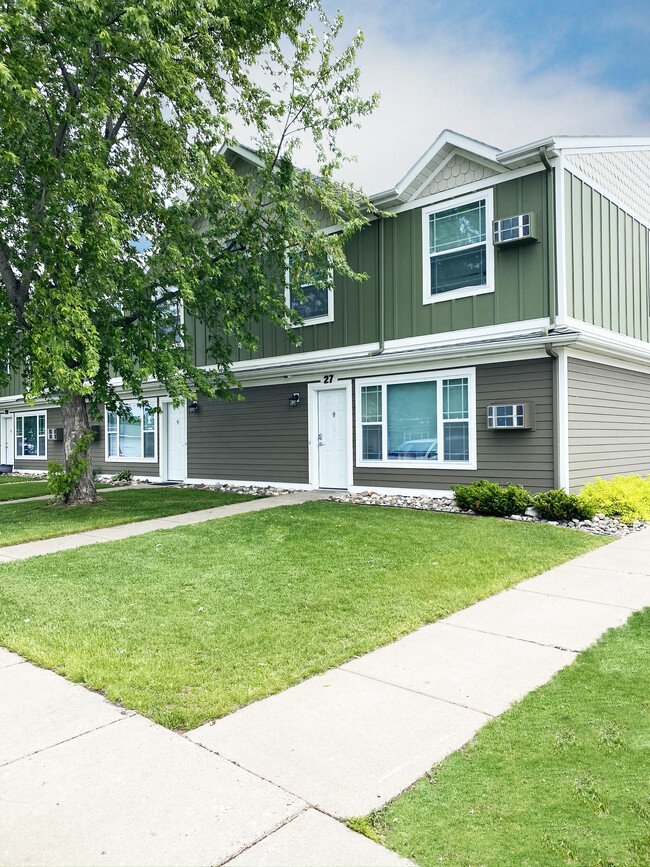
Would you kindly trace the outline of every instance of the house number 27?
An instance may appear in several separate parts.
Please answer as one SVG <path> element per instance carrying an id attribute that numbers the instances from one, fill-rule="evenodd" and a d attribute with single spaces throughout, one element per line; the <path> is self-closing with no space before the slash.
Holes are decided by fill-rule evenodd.
<path id="1" fill-rule="evenodd" d="M 333 375 L 326 375 L 323 377 L 323 381 L 325 384 L 329 384 L 333 382 Z"/>

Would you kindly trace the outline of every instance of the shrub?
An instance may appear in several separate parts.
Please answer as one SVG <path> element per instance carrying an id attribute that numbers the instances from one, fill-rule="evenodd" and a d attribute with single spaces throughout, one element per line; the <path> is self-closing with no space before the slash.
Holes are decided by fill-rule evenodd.
<path id="1" fill-rule="evenodd" d="M 88 464 L 88 458 L 82 456 L 96 435 L 91 431 L 81 436 L 75 445 L 67 461 L 67 469 L 55 461 L 48 461 L 47 489 L 53 495 L 56 502 L 64 502 L 85 470 Z"/>
<path id="2" fill-rule="evenodd" d="M 638 475 L 634 474 L 625 477 L 618 475 L 612 480 L 607 481 L 597 477 L 595 481 L 584 486 L 580 493 L 580 498 L 597 512 L 601 512 L 610 517 L 620 516 L 621 521 L 625 523 L 632 523 L 636 520 L 645 521 L 650 520 L 650 477 L 645 479 Z"/>
<path id="3" fill-rule="evenodd" d="M 452 486 L 457 504 L 462 509 L 471 509 L 480 514 L 504 517 L 514 514 L 523 514 L 532 503 L 532 496 L 521 486 L 516 486 L 511 484 L 504 488 L 496 483 L 485 480 L 480 480 L 468 486 L 456 485 Z"/>
<path id="4" fill-rule="evenodd" d="M 111 482 L 126 482 L 130 483 L 132 480 L 132 475 L 131 471 L 127 469 L 123 469 L 111 477 Z"/>
<path id="5" fill-rule="evenodd" d="M 563 490 L 551 490 L 533 496 L 533 504 L 543 520 L 558 521 L 585 520 L 593 518 L 596 511 L 591 505 L 583 501 L 581 497 L 568 494 Z"/>

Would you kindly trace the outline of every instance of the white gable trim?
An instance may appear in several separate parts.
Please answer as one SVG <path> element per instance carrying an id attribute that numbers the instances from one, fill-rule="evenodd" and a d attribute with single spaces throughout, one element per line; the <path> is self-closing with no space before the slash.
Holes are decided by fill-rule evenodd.
<path id="1" fill-rule="evenodd" d="M 475 156 L 484 158 L 491 164 L 496 164 L 496 157 L 500 153 L 499 149 L 446 129 L 440 135 L 400 181 L 395 186 L 396 193 L 401 196 L 408 187 L 415 181 L 418 176 L 441 149 L 449 145 L 460 148 Z"/>

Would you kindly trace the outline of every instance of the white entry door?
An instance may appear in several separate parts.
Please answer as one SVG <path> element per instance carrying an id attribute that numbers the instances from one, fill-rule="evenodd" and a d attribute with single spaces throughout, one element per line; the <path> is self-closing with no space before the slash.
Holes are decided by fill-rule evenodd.
<path id="1" fill-rule="evenodd" d="M 12 415 L 4 415 L 0 417 L 0 463 L 12 465 L 14 462 L 14 449 L 13 442 L 14 432 Z"/>
<path id="2" fill-rule="evenodd" d="M 318 457 L 319 487 L 343 489 L 347 488 L 348 480 L 347 453 L 347 398 L 345 389 L 318 391 Z"/>
<path id="3" fill-rule="evenodd" d="M 171 403 L 164 404 L 166 445 L 165 452 L 166 468 L 165 479 L 169 481 L 183 481 L 186 476 L 186 407 L 184 403 L 175 409 Z"/>

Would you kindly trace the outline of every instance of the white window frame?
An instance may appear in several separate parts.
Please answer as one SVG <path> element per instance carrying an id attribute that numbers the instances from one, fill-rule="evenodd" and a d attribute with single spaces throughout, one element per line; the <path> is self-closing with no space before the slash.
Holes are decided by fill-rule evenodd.
<path id="1" fill-rule="evenodd" d="M 39 410 L 37 411 L 16 413 L 14 419 L 14 460 L 43 461 L 47 461 L 47 451 L 48 447 L 47 432 L 47 410 Z M 45 451 L 44 455 L 24 455 L 24 418 L 44 416 L 44 435 Z M 21 439 L 23 440 L 23 454 L 18 454 L 18 419 L 23 419 Z M 38 440 L 39 436 L 38 431 L 38 420 L 37 423 L 37 452 L 38 450 Z"/>
<path id="2" fill-rule="evenodd" d="M 450 300 L 494 292 L 494 250 L 492 233 L 493 213 L 493 193 L 491 188 L 480 193 L 443 201 L 422 209 L 423 291 L 423 305 L 432 304 Z M 462 287 L 434 295 L 431 294 L 431 273 L 429 239 L 429 231 L 430 215 L 439 213 L 469 204 L 478 204 L 481 200 L 485 202 L 486 239 L 486 284 L 475 286 Z M 482 242 L 476 244 L 453 248 L 450 253 L 482 246 Z"/>
<path id="3" fill-rule="evenodd" d="M 333 283 L 334 275 L 333 268 L 328 268 L 328 281 L 329 285 L 327 289 L 328 295 L 328 311 L 326 315 L 303 318 L 301 325 L 291 327 L 304 327 L 326 323 L 334 321 L 334 300 Z M 287 308 L 291 310 L 291 288 L 289 255 L 287 255 L 287 259 L 285 289 L 285 304 Z M 316 285 L 311 282 L 304 282 L 300 284 L 301 288 Z"/>
<path id="4" fill-rule="evenodd" d="M 476 431 L 476 368 L 460 368 L 414 373 L 356 379 L 355 386 L 356 467 L 415 468 L 426 471 L 457 469 L 477 470 Z M 387 384 L 405 384 L 436 381 L 438 440 L 438 456 L 436 460 L 403 460 L 393 459 L 371 460 L 363 459 L 362 408 L 361 390 L 365 386 L 377 385 L 382 387 L 382 454 L 387 456 Z M 443 398 L 442 379 L 466 378 L 468 382 L 468 399 L 469 461 L 444 461 L 444 438 L 441 434 L 444 425 L 443 414 Z"/>
<path id="5" fill-rule="evenodd" d="M 154 426 L 154 457 L 133 457 L 109 456 L 108 414 L 109 410 L 105 407 L 104 417 L 105 431 L 105 461 L 109 463 L 143 463 L 154 464 L 158 462 L 158 413 L 153 412 Z M 141 451 L 144 455 L 144 424 L 141 425 Z M 124 401 L 126 405 L 137 406 L 137 401 Z M 117 442 L 119 451 L 119 414 L 118 416 Z"/>

